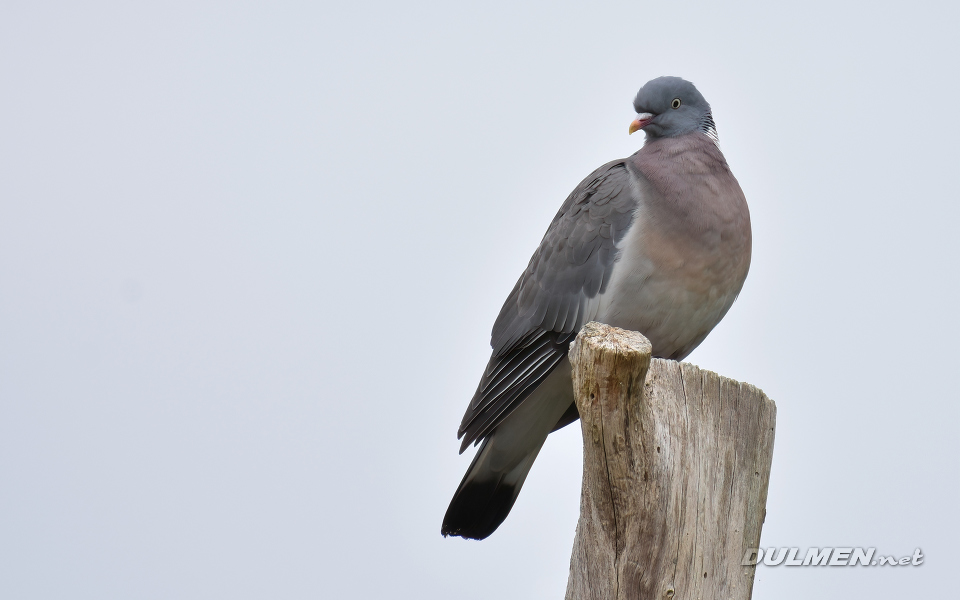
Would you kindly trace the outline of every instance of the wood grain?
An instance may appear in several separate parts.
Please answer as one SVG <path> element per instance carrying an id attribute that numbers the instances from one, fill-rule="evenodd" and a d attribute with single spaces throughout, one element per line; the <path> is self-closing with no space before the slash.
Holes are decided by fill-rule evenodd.
<path id="1" fill-rule="evenodd" d="M 758 388 L 723 377 L 690 364 L 651 358 L 651 344 L 640 334 L 593 322 L 584 326 L 570 350 L 574 389 L 584 440 L 584 468 L 580 516 L 571 561 L 566 598 L 570 600 L 629 599 L 747 599 L 751 596 L 755 567 L 739 565 L 746 550 L 758 547 L 764 514 L 775 430 L 776 405 Z"/>

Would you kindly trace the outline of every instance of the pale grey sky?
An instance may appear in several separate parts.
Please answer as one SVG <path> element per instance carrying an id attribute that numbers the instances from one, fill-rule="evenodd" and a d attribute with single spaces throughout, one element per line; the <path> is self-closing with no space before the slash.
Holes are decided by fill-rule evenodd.
<path id="1" fill-rule="evenodd" d="M 563 593 L 579 504 L 580 436 L 577 426 L 550 437 L 508 521 L 483 543 L 440 538 L 440 518 L 471 457 L 457 455 L 456 429 L 486 361 L 492 321 L 562 200 L 590 170 L 639 148 L 640 135 L 626 136 L 637 88 L 665 73 L 693 80 L 712 104 L 723 149 L 751 204 L 755 241 L 753 266 L 739 301 L 689 361 L 762 387 L 780 410 L 763 546 L 876 546 L 882 554 L 906 555 L 919 546 L 928 558 L 921 568 L 760 568 L 754 594 L 759 599 L 946 597 L 956 586 L 960 460 L 956 451 L 960 318 L 957 100 L 960 8 L 950 2 L 658 3 L 215 3 L 7 2 L 0 17 L 0 598 L 296 598 L 559 598 Z"/>

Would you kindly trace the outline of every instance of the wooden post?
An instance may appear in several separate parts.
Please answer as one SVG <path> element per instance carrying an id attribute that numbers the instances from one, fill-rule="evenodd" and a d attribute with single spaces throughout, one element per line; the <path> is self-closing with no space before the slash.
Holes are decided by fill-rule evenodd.
<path id="1" fill-rule="evenodd" d="M 651 358 L 651 344 L 641 334 L 591 322 L 581 330 L 570 350 L 575 398 L 581 416 L 584 445 L 584 466 L 581 505 L 566 594 L 567 600 L 743 600 L 751 598 L 755 567 L 741 565 L 745 552 L 758 546 L 764 516 L 775 429 L 776 406 L 761 390 L 685 363 Z"/>

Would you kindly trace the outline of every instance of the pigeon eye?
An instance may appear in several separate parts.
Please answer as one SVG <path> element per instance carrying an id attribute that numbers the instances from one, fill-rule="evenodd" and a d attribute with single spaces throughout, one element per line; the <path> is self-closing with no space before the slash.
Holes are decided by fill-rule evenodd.
<path id="1" fill-rule="evenodd" d="M 681 102 L 680 98 L 674 98 L 672 101 L 671 106 L 673 109 L 677 109 L 681 106 Z"/>

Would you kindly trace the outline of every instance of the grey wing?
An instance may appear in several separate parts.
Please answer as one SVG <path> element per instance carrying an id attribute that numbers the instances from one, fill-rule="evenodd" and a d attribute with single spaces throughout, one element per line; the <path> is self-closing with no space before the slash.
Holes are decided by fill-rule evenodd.
<path id="1" fill-rule="evenodd" d="M 622 159 L 602 166 L 582 181 L 566 200 L 551 223 L 543 239 L 501 310 L 493 328 L 491 342 L 493 353 L 462 422 L 458 436 L 463 438 L 461 451 L 489 435 L 549 374 L 567 354 L 568 346 L 584 323 L 594 316 L 600 295 L 605 289 L 619 254 L 617 245 L 631 225 L 638 200 L 632 181 L 634 176 Z"/>

